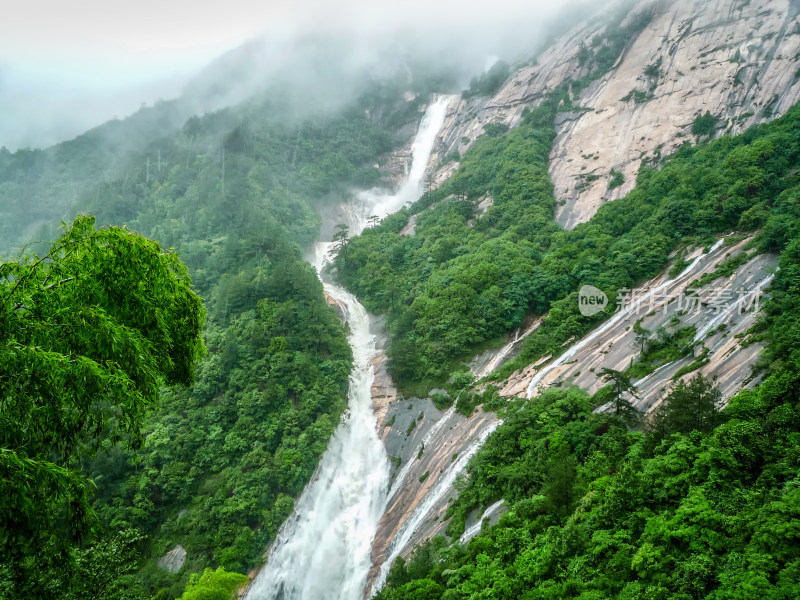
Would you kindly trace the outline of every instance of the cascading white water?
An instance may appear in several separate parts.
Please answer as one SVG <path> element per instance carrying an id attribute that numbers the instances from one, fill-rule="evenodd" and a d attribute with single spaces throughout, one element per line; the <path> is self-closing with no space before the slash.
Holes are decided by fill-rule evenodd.
<path id="1" fill-rule="evenodd" d="M 403 485 L 408 474 L 415 464 L 417 452 L 411 452 L 404 466 L 395 477 L 387 497 L 389 501 L 398 493 Z M 456 404 L 454 403 L 430 429 L 424 436 L 421 442 L 417 447 L 423 449 L 429 446 L 431 441 L 441 429 L 451 418 L 455 414 Z"/>
<path id="2" fill-rule="evenodd" d="M 697 331 L 693 341 L 697 342 L 703 340 L 709 332 L 715 329 L 721 324 L 727 321 L 735 311 L 746 309 L 754 299 L 760 295 L 765 287 L 771 282 L 774 277 L 774 273 L 768 275 L 754 286 L 754 288 L 745 294 L 736 302 L 730 302 L 724 308 L 720 309 L 712 319 Z"/>
<path id="3" fill-rule="evenodd" d="M 409 517 L 403 524 L 391 542 L 387 558 L 381 566 L 378 576 L 372 588 L 372 593 L 376 593 L 383 585 L 393 562 L 408 545 L 424 520 L 428 517 L 433 507 L 441 501 L 445 494 L 449 493 L 458 475 L 465 470 L 470 460 L 480 449 L 489 437 L 504 422 L 500 420 L 489 424 L 478 437 L 456 461 L 451 463 L 439 477 L 433 487 L 427 493 L 422 501 L 413 511 Z"/>
<path id="4" fill-rule="evenodd" d="M 476 374 L 476 379 L 480 380 L 490 374 L 496 369 L 502 365 L 509 353 L 513 350 L 529 335 L 538 329 L 541 324 L 541 320 L 537 319 L 524 331 L 517 329 L 515 333 L 515 337 L 498 351 L 497 353 L 485 367 Z"/>
<path id="5" fill-rule="evenodd" d="M 488 507 L 477 521 L 462 534 L 459 541 L 464 544 L 481 532 L 483 523 L 484 520 L 491 517 L 497 510 L 501 508 L 505 501 L 503 498 Z"/>
<path id="6" fill-rule="evenodd" d="M 371 564 L 371 545 L 386 503 L 389 477 L 388 459 L 383 444 L 378 436 L 371 395 L 374 372 L 371 362 L 377 353 L 375 338 L 370 332 L 370 321 L 365 309 L 352 294 L 333 284 L 324 282 L 325 291 L 345 308 L 354 360 L 348 396 L 349 411 L 332 438 L 315 475 L 297 502 L 294 513 L 283 525 L 270 551 L 267 563 L 246 593 L 246 600 L 360 600 Z M 359 193 L 346 208 L 350 236 L 364 230 L 371 216 L 383 217 L 418 199 L 423 189 L 423 179 L 436 137 L 443 123 L 451 96 L 443 96 L 430 106 L 423 119 L 412 147 L 412 164 L 406 180 L 395 194 L 375 189 Z M 320 273 L 328 259 L 331 242 L 316 243 L 311 262 Z"/>

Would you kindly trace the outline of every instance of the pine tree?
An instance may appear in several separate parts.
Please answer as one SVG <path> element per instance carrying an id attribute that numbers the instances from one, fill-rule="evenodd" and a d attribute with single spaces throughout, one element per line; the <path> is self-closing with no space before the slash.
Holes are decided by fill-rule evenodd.
<path id="1" fill-rule="evenodd" d="M 603 368 L 600 372 L 600 376 L 604 382 L 611 384 L 611 388 L 613 396 L 612 400 L 613 414 L 619 417 L 629 426 L 633 426 L 640 420 L 640 415 L 637 409 L 633 405 L 625 396 L 629 395 L 637 399 L 636 386 L 632 383 L 630 377 L 619 371 L 607 368 Z"/>

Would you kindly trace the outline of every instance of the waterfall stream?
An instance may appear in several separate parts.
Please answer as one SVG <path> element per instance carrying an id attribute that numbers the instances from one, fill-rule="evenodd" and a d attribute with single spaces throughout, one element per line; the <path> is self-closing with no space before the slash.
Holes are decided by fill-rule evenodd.
<path id="1" fill-rule="evenodd" d="M 325 292 L 343 307 L 350 330 L 349 340 L 354 358 L 348 396 L 348 411 L 332 437 L 315 475 L 296 503 L 294 512 L 284 524 L 270 550 L 267 562 L 246 593 L 246 600 L 361 600 L 371 563 L 371 545 L 386 504 L 389 480 L 389 464 L 385 449 L 377 433 L 377 425 L 372 406 L 371 389 L 374 378 L 373 360 L 377 354 L 375 337 L 370 331 L 370 319 L 365 309 L 352 294 L 335 284 L 324 282 Z M 412 164 L 405 180 L 396 193 L 375 189 L 358 193 L 343 209 L 350 235 L 357 235 L 364 229 L 372 216 L 384 217 L 417 200 L 422 194 L 424 177 L 436 137 L 443 124 L 451 96 L 442 96 L 428 107 L 412 146 Z M 320 274 L 329 258 L 332 242 L 317 242 L 310 260 Z"/>
<path id="2" fill-rule="evenodd" d="M 472 526 L 465 530 L 465 531 L 461 536 L 459 541 L 463 544 L 467 543 L 471 539 L 480 533 L 482 529 L 484 519 L 492 517 L 504 504 L 505 500 L 501 499 L 488 507 Z"/>

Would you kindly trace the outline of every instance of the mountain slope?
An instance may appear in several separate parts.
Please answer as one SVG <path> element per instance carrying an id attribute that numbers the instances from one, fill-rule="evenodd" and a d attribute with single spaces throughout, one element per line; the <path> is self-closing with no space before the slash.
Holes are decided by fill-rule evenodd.
<path id="1" fill-rule="evenodd" d="M 659 306 L 611 324 L 596 337 L 590 333 L 599 322 L 578 315 L 578 289 L 583 283 L 601 287 L 614 303 L 621 287 L 645 292 L 672 281 L 665 290 L 676 296 L 689 286 L 707 297 L 719 288 L 731 295 L 744 288 L 750 298 L 769 287 L 776 256 L 795 235 L 791 205 L 796 183 L 793 131 L 798 115 L 790 109 L 800 96 L 796 77 L 797 3 L 715 2 L 642 3 L 578 26 L 529 64 L 518 64 L 503 87 L 491 96 L 466 95 L 451 107 L 431 169 L 433 191 L 407 211 L 350 243 L 348 263 L 339 262 L 340 277 L 373 309 L 387 312 L 392 339 L 389 369 L 411 401 L 380 406 L 388 445 L 399 453 L 398 470 L 415 487 L 397 489 L 373 546 L 376 569 L 389 555 L 407 556 L 414 544 L 446 529 L 446 505 L 456 494 L 450 480 L 459 457 L 472 451 L 496 418 L 481 411 L 468 418 L 441 411 L 455 396 L 466 416 L 482 401 L 492 410 L 500 406 L 487 384 L 500 383 L 502 396 L 536 396 L 543 386 L 578 385 L 599 394 L 594 400 L 600 408 L 608 403 L 600 369 L 630 370 L 639 389 L 634 404 L 644 412 L 662 404 L 671 386 L 698 373 L 717 380 L 725 402 L 743 387 L 756 386 L 765 373 L 759 359 L 763 337 L 751 334 L 758 315 L 749 311 L 708 312 L 697 321 L 672 306 L 662 317 Z M 490 345 L 479 364 L 507 365 L 481 386 L 471 389 L 463 363 Z M 551 206 L 547 185 L 535 183 L 543 166 L 552 178 L 553 213 L 566 232 L 537 218 Z M 540 159 L 532 139 L 545 144 L 550 126 L 553 140 L 546 159 Z M 715 240 L 736 230 L 761 230 L 755 241 L 737 233 L 721 245 Z M 773 130 L 751 127 L 789 113 Z M 745 132 L 740 138 L 707 145 L 709 138 Z M 472 506 L 471 519 L 496 499 L 496 495 Z M 688 347 L 676 341 L 691 330 Z M 505 327 L 507 347 L 496 337 Z M 514 330 L 531 334 L 515 342 Z M 694 268 L 673 281 L 691 263 Z"/>
<path id="2" fill-rule="evenodd" d="M 556 119 L 556 138 L 550 157 L 549 171 L 559 206 L 555 217 L 567 229 L 587 220 L 603 203 L 623 196 L 633 188 L 640 164 L 671 153 L 682 143 L 695 141 L 694 120 L 708 111 L 714 119 L 712 135 L 738 134 L 754 124 L 779 116 L 800 100 L 799 56 L 800 52 L 800 6 L 796 1 L 686 0 L 659 2 L 646 1 L 618 3 L 607 15 L 591 19 L 567 33 L 533 61 L 517 70 L 497 93 L 488 98 L 466 99 L 454 110 L 442 134 L 440 157 L 465 152 L 488 124 L 518 125 L 525 106 L 534 106 L 551 91 L 568 80 L 572 81 L 571 107 Z M 433 178 L 439 183 L 453 171 L 454 163 L 438 169 Z M 609 190 L 612 169 L 623 174 L 625 183 Z M 613 51 L 607 60 L 605 51 Z"/>

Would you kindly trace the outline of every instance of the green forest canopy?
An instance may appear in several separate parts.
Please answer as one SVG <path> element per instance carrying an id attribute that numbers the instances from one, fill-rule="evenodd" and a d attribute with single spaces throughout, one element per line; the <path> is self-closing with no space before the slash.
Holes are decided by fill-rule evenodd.
<path id="1" fill-rule="evenodd" d="M 0 264 L 0 380 L 3 390 L 0 435 L 0 474 L 4 489 L 0 502 L 0 560 L 16 591 L 29 589 L 42 562 L 66 551 L 91 534 L 97 523 L 91 500 L 93 487 L 81 468 L 81 461 L 120 442 L 132 450 L 141 446 L 143 421 L 158 399 L 160 386 L 168 384 L 192 385 L 195 363 L 205 352 L 201 334 L 205 313 L 200 299 L 193 290 L 186 270 L 175 254 L 164 250 L 156 243 L 123 228 L 95 229 L 93 217 L 78 218 L 43 256 L 29 255 Z"/>
<path id="2" fill-rule="evenodd" d="M 447 534 L 457 541 L 467 517 L 503 498 L 509 508 L 498 523 L 464 545 L 438 537 L 418 547 L 408 561 L 396 561 L 379 600 L 420 599 L 743 599 L 758 597 L 786 600 L 800 596 L 800 245 L 800 106 L 783 117 L 739 135 L 681 149 L 658 169 L 645 165 L 628 197 L 603 206 L 590 221 L 564 233 L 551 224 L 549 235 L 506 227 L 493 231 L 492 225 L 510 214 L 523 228 L 527 217 L 550 205 L 550 190 L 543 187 L 537 201 L 516 203 L 507 195 L 503 169 L 482 178 L 478 156 L 505 156 L 496 163 L 523 173 L 513 160 L 520 147 L 537 148 L 536 129 L 528 115 L 520 133 L 479 140 L 450 183 L 468 182 L 460 191 L 450 187 L 422 199 L 412 212 L 434 206 L 418 216 L 416 240 L 397 235 L 407 213 L 352 241 L 347 262 L 340 261 L 342 276 L 374 307 L 389 311 L 395 344 L 416 343 L 432 357 L 438 348 L 415 326 L 438 311 L 415 312 L 418 299 L 428 304 L 450 293 L 440 288 L 460 284 L 480 303 L 482 295 L 491 293 L 516 314 L 549 312 L 549 316 L 503 373 L 558 349 L 570 336 L 583 334 L 596 323 L 579 315 L 574 290 L 582 283 L 598 284 L 606 291 L 629 286 L 664 269 L 671 250 L 735 229 L 757 232 L 755 250 L 780 253 L 779 265 L 760 319 L 750 336 L 767 344 L 759 368 L 765 380 L 753 390 L 741 390 L 720 413 L 714 382 L 696 378 L 666 391 L 663 406 L 644 432 L 630 431 L 617 416 L 592 411 L 606 401 L 577 389 L 551 389 L 530 401 L 513 401 L 501 412 L 505 420 L 470 462 L 467 477 L 456 483 L 460 493 L 447 512 Z M 395 349 L 395 371 L 403 376 L 443 377 L 464 350 L 503 330 L 502 320 L 461 329 L 471 307 L 448 303 L 448 312 L 436 322 L 440 336 L 465 336 L 438 362 L 409 362 Z M 478 198 L 493 193 L 496 205 L 467 228 Z M 391 284 L 394 296 L 379 295 L 380 283 L 367 278 L 369 272 Z M 448 239 L 458 240 L 443 261 L 434 252 Z M 424 271 L 441 285 L 438 292 L 428 289 Z M 514 285 L 529 286 L 517 305 Z M 483 248 L 490 245 L 500 260 L 490 261 Z M 533 173 L 522 180 L 533 186 L 538 177 Z M 503 270 L 507 259 L 519 268 Z M 509 277 L 523 273 L 515 285 Z"/>
<path id="3" fill-rule="evenodd" d="M 318 235 L 320 208 L 342 200 L 348 188 L 376 183 L 375 158 L 398 144 L 393 128 L 418 120 L 421 100 L 406 104 L 400 97 L 409 84 L 400 80 L 377 82 L 350 105 L 324 115 L 297 120 L 279 98 L 255 98 L 239 106 L 191 119 L 174 133 L 158 136 L 141 130 L 127 149 L 122 135 L 109 147 L 99 130 L 47 150 L 0 154 L 0 201 L 9 213 L 4 244 L 41 223 L 40 235 L 47 239 L 53 217 L 91 211 L 99 223 L 122 223 L 171 249 L 165 256 L 182 258 L 208 314 L 202 336 L 209 353 L 198 363 L 194 385 L 184 389 L 162 389 L 158 401 L 140 414 L 142 447 L 114 446 L 106 428 L 95 445 L 101 452 L 79 453 L 80 477 L 94 480 L 83 498 L 98 517 L 88 533 L 49 558 L 30 552 L 11 562 L 0 560 L 0 597 L 84 598 L 89 587 L 96 598 L 178 598 L 191 574 L 212 566 L 243 573 L 263 560 L 262 555 L 313 472 L 344 409 L 352 357 L 343 325 L 326 302 L 316 273 L 301 257 L 301 249 Z M 156 559 L 178 544 L 187 549 L 187 562 L 177 575 L 156 567 Z M 12 571 L 21 564 L 31 577 L 14 579 Z M 60 517 L 52 511 L 44 516 L 43 524 Z M 129 124 L 146 130 L 147 120 Z M 122 120 L 115 127 L 123 131 L 130 125 Z M 183 363 L 173 361 L 176 377 Z"/>

